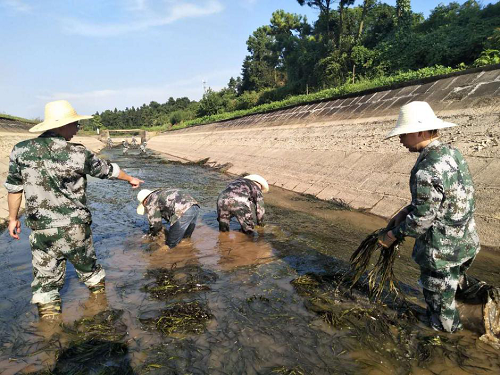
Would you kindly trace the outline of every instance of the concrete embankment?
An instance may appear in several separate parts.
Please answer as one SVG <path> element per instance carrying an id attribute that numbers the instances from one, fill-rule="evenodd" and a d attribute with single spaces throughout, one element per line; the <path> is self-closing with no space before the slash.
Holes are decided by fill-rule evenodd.
<path id="1" fill-rule="evenodd" d="M 0 119 L 0 228 L 4 228 L 8 215 L 7 192 L 3 185 L 7 177 L 10 152 L 15 144 L 26 139 L 32 138 L 38 135 L 31 133 L 27 130 L 34 125 L 32 124 L 27 124 L 22 122 Z M 84 145 L 89 149 L 95 152 L 100 151 L 105 145 L 96 139 L 91 137 L 78 137 L 72 138 L 72 142 L 85 144 Z M 23 198 L 22 208 L 24 208 L 24 200 Z"/>
<path id="2" fill-rule="evenodd" d="M 453 145 L 463 152 L 473 175 L 477 194 L 477 209 L 476 216 L 483 246 L 500 247 L 500 130 L 498 123 L 500 115 L 500 69 L 480 71 L 476 70 L 427 82 L 412 84 L 404 87 L 311 104 L 215 123 L 165 133 L 151 139 L 147 145 L 152 149 L 188 161 L 208 159 L 208 163 L 226 165 L 230 174 L 257 173 L 266 177 L 271 184 L 300 193 L 310 194 L 325 200 L 341 200 L 355 208 L 388 218 L 410 201 L 408 184 L 409 174 L 417 156 L 401 146 L 397 137 L 384 142 L 384 137 L 394 125 L 401 106 L 411 101 L 427 101 L 441 118 L 461 125 L 442 131 L 442 140 Z"/>

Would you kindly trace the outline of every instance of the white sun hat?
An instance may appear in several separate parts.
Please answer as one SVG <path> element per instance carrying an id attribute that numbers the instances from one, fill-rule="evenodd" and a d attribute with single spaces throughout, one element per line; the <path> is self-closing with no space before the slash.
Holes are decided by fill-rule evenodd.
<path id="1" fill-rule="evenodd" d="M 159 189 L 153 190 L 143 189 L 138 193 L 137 198 L 140 203 L 137 208 L 137 214 L 142 215 L 144 215 L 145 209 L 143 203 L 146 198 L 152 193 Z"/>
<path id="2" fill-rule="evenodd" d="M 44 121 L 36 125 L 29 130 L 29 132 L 40 132 L 61 127 L 70 123 L 75 122 L 80 120 L 89 119 L 94 116 L 82 115 L 78 115 L 75 110 L 68 101 L 64 100 L 59 100 L 47 103 L 45 107 L 45 114 Z"/>
<path id="3" fill-rule="evenodd" d="M 384 138 L 387 139 L 397 135 L 420 132 L 421 131 L 433 130 L 457 126 L 457 124 L 444 121 L 438 118 L 428 103 L 419 101 L 413 101 L 401 107 L 398 119 L 395 128 Z"/>
<path id="4" fill-rule="evenodd" d="M 269 186 L 267 182 L 264 178 L 259 175 L 248 175 L 243 178 L 248 179 L 257 182 L 262 187 L 262 191 L 263 193 L 267 193 L 269 190 Z"/>

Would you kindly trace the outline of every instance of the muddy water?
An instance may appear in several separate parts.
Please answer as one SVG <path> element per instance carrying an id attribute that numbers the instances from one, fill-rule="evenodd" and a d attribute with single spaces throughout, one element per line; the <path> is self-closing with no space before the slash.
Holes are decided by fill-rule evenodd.
<path id="1" fill-rule="evenodd" d="M 106 373 L 191 374 L 433 374 L 497 374 L 500 370 L 500 353 L 478 339 L 478 332 L 466 330 L 454 335 L 432 332 L 420 319 L 421 295 L 416 284 L 418 272 L 409 258 L 411 243 L 406 244 L 397 263 L 397 273 L 407 297 L 406 309 L 386 299 L 386 305 L 373 305 L 364 297 L 363 289 L 341 294 L 337 281 L 351 253 L 368 233 L 384 225 L 381 219 L 358 213 L 340 210 L 334 205 L 276 189 L 266 196 L 267 225 L 251 237 L 241 234 L 235 222 L 230 233 L 218 233 L 215 209 L 216 196 L 232 177 L 194 165 L 188 166 L 166 163 L 159 158 L 139 156 L 131 150 L 127 156 L 116 150 L 103 153 L 130 173 L 146 181 L 146 189 L 163 186 L 184 188 L 200 202 L 201 212 L 193 237 L 169 251 L 161 241 L 150 242 L 142 237 L 148 227 L 144 218 L 136 215 L 135 193 L 125 183 L 95 180 L 89 181 L 88 198 L 94 221 L 92 227 L 99 260 L 106 269 L 106 294 L 92 298 L 69 265 L 63 293 L 62 322 L 50 323 L 38 322 L 36 309 L 29 304 L 32 274 L 28 238 L 29 230 L 24 227 L 20 241 L 12 241 L 5 232 L 0 235 L 0 373 L 69 373 L 62 369 L 70 363 L 85 360 L 70 350 L 86 332 L 73 333 L 68 327 L 109 311 L 119 312 L 115 338 L 122 346 L 122 356 L 106 356 Z M 166 333 L 150 323 L 175 304 L 195 303 L 202 306 L 209 319 L 194 330 L 173 329 Z M 147 271 L 165 269 L 180 285 L 190 283 L 195 289 L 159 299 L 148 293 L 155 281 Z M 485 250 L 470 271 L 491 282 L 499 281 L 499 259 L 493 252 Z"/>

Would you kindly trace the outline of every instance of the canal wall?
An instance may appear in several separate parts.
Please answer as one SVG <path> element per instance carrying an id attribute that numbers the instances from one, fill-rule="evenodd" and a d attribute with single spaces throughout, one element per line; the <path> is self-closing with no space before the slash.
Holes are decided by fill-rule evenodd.
<path id="1" fill-rule="evenodd" d="M 7 191 L 3 185 L 7 177 L 10 152 L 15 144 L 21 141 L 38 136 L 38 134 L 28 133 L 28 129 L 34 125 L 16 121 L 14 121 L 0 118 L 0 228 L 4 227 L 8 218 L 8 214 Z M 72 142 L 85 144 L 84 145 L 89 149 L 95 152 L 98 152 L 106 145 L 93 137 L 79 136 L 72 138 Z M 22 209 L 24 209 L 24 198 L 22 204 Z"/>
<path id="2" fill-rule="evenodd" d="M 388 218 L 410 202 L 408 183 L 410 170 L 418 157 L 401 146 L 397 137 L 386 141 L 384 137 L 394 125 L 401 105 L 417 100 L 429 102 L 440 118 L 461 125 L 442 131 L 442 140 L 460 149 L 468 162 L 475 182 L 477 203 L 476 219 L 483 245 L 500 247 L 500 129 L 500 69 L 497 67 L 489 70 L 475 70 L 431 80 L 416 82 L 396 88 L 366 92 L 359 95 L 315 103 L 164 133 L 151 139 L 148 143 L 149 148 L 169 155 L 173 158 L 189 161 L 207 160 L 209 165 L 224 165 L 227 171 L 234 174 L 251 173 L 261 174 L 273 185 L 300 193 L 309 194 L 324 200 L 339 200 L 357 209 Z"/>

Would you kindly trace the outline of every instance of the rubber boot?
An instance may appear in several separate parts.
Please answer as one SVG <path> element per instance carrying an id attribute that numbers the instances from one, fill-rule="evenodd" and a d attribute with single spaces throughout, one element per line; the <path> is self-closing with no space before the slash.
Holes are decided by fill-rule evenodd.
<path id="1" fill-rule="evenodd" d="M 106 281 L 102 280 L 100 282 L 88 288 L 92 294 L 100 294 L 105 292 L 105 282 Z"/>
<path id="2" fill-rule="evenodd" d="M 56 319 L 60 316 L 61 312 L 61 300 L 59 299 L 45 304 L 39 303 L 37 304 L 39 316 L 40 319 L 47 320 L 51 320 Z"/>

